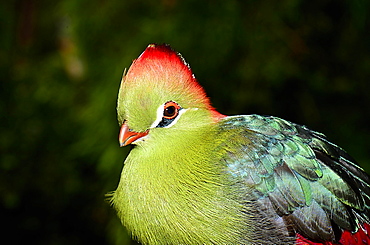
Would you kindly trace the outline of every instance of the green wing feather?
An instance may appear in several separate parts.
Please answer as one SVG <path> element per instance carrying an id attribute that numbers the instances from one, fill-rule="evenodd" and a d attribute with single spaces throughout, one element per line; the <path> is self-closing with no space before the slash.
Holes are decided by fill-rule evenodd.
<path id="1" fill-rule="evenodd" d="M 343 229 L 357 232 L 358 224 L 369 223 L 370 190 L 369 185 L 369 177 L 355 162 L 350 156 L 337 146 L 327 141 L 324 135 L 310 130 L 303 126 L 297 125 L 276 117 L 267 117 L 256 115 L 243 116 L 227 117 L 221 122 L 223 130 L 234 132 L 233 138 L 237 141 L 244 137 L 246 144 L 242 144 L 236 151 L 232 152 L 227 160 L 228 169 L 232 176 L 241 180 L 246 187 L 254 189 L 254 195 L 260 199 L 266 199 L 271 203 L 274 210 L 284 221 L 292 233 L 299 233 L 311 239 L 333 241 L 338 240 L 340 234 Z"/>

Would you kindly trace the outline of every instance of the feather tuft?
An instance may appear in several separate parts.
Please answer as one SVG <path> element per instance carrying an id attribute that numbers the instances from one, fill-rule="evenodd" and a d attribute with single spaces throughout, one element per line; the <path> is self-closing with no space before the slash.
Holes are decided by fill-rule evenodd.
<path id="1" fill-rule="evenodd" d="M 206 94 L 204 90 L 196 80 L 194 74 L 193 74 L 189 65 L 182 56 L 181 54 L 173 50 L 169 45 L 165 44 L 160 45 L 154 44 L 150 44 L 138 58 L 134 61 L 127 74 L 126 81 L 137 81 L 133 78 L 147 77 L 149 73 L 154 76 L 164 76 L 172 79 L 162 79 L 161 81 L 165 82 L 169 87 L 176 86 L 182 87 L 181 85 L 189 89 L 189 92 L 198 97 L 202 98 L 206 98 Z M 157 79 L 151 79 L 147 81 L 152 81 Z M 206 101 L 209 105 L 208 97 Z"/>

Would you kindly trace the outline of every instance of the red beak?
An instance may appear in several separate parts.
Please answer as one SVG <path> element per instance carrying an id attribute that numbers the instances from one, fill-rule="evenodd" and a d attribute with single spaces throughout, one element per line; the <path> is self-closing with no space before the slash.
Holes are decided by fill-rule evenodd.
<path id="1" fill-rule="evenodd" d="M 123 123 L 121 127 L 119 135 L 119 139 L 120 147 L 122 147 L 128 145 L 141 138 L 147 135 L 149 132 L 148 130 L 144 132 L 136 132 L 131 130 L 126 123 Z"/>

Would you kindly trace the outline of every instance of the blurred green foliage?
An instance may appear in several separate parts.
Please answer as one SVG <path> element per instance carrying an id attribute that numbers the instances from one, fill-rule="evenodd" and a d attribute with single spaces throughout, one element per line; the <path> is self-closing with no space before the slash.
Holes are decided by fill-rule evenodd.
<path id="1" fill-rule="evenodd" d="M 224 114 L 268 114 L 278 116 L 325 133 L 334 142 L 346 149 L 366 170 L 370 171 L 370 127 L 370 34 L 369 30 L 370 2 L 365 0 L 335 0 L 314 1 L 292 0 L 273 1 L 269 0 L 183 1 L 170 0 L 154 1 L 81 1 L 12 0 L 0 3 L 0 28 L 1 116 L 0 149 L 1 153 L 0 172 L 0 202 L 4 239 L 11 239 L 11 244 L 129 244 L 130 240 L 104 196 L 116 188 L 125 156 L 130 149 L 117 147 L 118 128 L 115 111 L 117 93 L 122 73 L 149 43 L 169 43 L 184 56 L 191 65 L 195 74 L 212 99 L 215 107 Z"/>

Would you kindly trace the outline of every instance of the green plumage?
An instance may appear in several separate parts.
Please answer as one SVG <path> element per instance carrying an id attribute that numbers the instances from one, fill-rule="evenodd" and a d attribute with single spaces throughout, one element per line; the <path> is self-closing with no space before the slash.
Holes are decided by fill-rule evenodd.
<path id="1" fill-rule="evenodd" d="M 128 126 L 131 131 L 148 132 L 147 136 L 140 138 L 125 161 L 119 185 L 111 200 L 123 223 L 136 239 L 145 244 L 295 244 L 297 233 L 315 241 L 337 241 L 342 230 L 356 231 L 360 223 L 369 222 L 369 178 L 343 150 L 327 141 L 323 135 L 279 118 L 254 115 L 226 117 L 214 111 L 208 104 L 208 100 L 190 72 L 182 76 L 177 75 L 189 69 L 178 55 L 166 47 L 152 45 L 136 60 L 121 84 L 118 103 L 119 123 Z M 169 100 L 179 106 L 176 117 L 167 116 L 162 112 Z"/>

